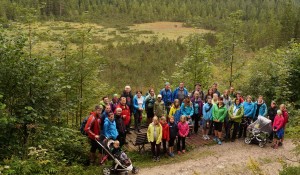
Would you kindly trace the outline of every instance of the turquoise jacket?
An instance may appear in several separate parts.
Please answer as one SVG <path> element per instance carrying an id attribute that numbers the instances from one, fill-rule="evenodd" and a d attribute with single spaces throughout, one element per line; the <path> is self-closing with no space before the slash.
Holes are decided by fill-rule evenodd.
<path id="1" fill-rule="evenodd" d="M 258 116 L 257 116 L 255 116 L 257 108 L 258 102 L 255 102 L 254 109 L 254 118 L 257 118 L 259 116 L 262 116 L 266 117 L 267 113 L 268 109 L 267 111 L 267 106 L 265 102 L 264 101 L 259 109 L 259 111 Z"/>
<path id="2" fill-rule="evenodd" d="M 136 94 L 133 99 L 133 103 L 134 111 L 132 112 L 136 113 L 137 112 L 139 108 L 138 99 L 137 95 Z M 140 97 L 144 100 L 143 101 L 142 108 L 145 109 L 145 97 L 143 96 Z"/>
<path id="3" fill-rule="evenodd" d="M 254 112 L 255 107 L 253 102 L 250 102 L 250 103 L 246 101 L 244 103 L 243 101 L 244 112 L 244 116 L 251 118 L 254 118 L 255 113 Z"/>
<path id="4" fill-rule="evenodd" d="M 116 140 L 117 136 L 118 136 L 118 132 L 116 127 L 116 123 L 114 119 L 114 121 L 111 121 L 107 118 L 105 118 L 104 125 L 103 134 L 105 137 L 110 138 L 114 140 Z"/>
<path id="5" fill-rule="evenodd" d="M 186 116 L 190 116 L 191 117 L 194 113 L 194 111 L 193 106 L 191 101 L 190 103 L 192 104 L 189 106 L 185 106 L 183 102 L 181 106 L 181 107 L 180 111 L 181 109 L 181 115 Z"/>
<path id="6" fill-rule="evenodd" d="M 212 120 L 212 112 L 213 106 L 210 107 L 209 103 L 205 103 L 203 107 L 203 119 L 206 120 Z M 212 103 L 211 105 L 213 105 Z"/>

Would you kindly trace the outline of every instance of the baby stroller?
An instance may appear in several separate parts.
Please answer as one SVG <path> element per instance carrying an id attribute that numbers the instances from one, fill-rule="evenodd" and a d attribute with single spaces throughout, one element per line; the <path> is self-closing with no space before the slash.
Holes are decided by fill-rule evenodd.
<path id="1" fill-rule="evenodd" d="M 96 140 L 96 142 L 100 145 L 103 150 L 104 154 L 106 154 L 106 157 L 109 158 L 113 159 L 114 162 L 110 168 L 105 167 L 104 169 L 103 167 L 103 173 L 104 175 L 117 174 L 127 174 L 131 171 L 133 174 L 137 174 L 138 173 L 138 169 L 135 167 L 133 167 L 131 160 L 127 157 L 126 153 L 121 150 L 120 148 L 118 149 L 114 149 L 113 142 L 114 144 L 114 140 L 107 139 L 105 136 L 101 136 L 100 139 L 100 141 Z M 104 162 L 106 160 L 105 158 Z"/>
<path id="2" fill-rule="evenodd" d="M 259 147 L 263 148 L 266 144 L 270 134 L 271 134 L 272 130 L 271 120 L 268 119 L 262 116 L 258 116 L 258 119 L 254 122 L 249 125 L 247 129 L 247 136 L 245 139 L 245 143 L 248 144 L 252 143 L 253 142 L 258 142 Z"/>

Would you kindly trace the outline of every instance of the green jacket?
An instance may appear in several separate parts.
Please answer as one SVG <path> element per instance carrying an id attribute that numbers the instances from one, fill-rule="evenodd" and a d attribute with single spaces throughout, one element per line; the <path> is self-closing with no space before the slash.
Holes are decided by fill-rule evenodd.
<path id="1" fill-rule="evenodd" d="M 244 108 L 242 104 L 241 103 L 238 107 L 237 105 L 237 109 L 239 111 L 237 111 L 235 116 L 233 115 L 234 111 L 232 110 L 234 110 L 234 106 L 236 106 L 234 103 L 233 106 L 232 104 L 228 112 L 229 116 L 229 120 L 240 123 L 244 114 Z"/>
<path id="2" fill-rule="evenodd" d="M 223 105 L 223 106 L 219 108 L 218 105 L 219 104 L 215 104 L 214 103 L 212 112 L 213 120 L 219 120 L 219 122 L 224 122 L 224 120 L 227 114 L 227 109 L 225 105 Z"/>
<path id="3" fill-rule="evenodd" d="M 147 137 L 149 142 L 154 142 L 154 123 L 151 123 L 148 128 L 147 133 Z M 161 143 L 162 137 L 162 127 L 160 123 L 156 126 L 157 128 L 157 135 L 156 144 L 157 144 Z"/>
<path id="4" fill-rule="evenodd" d="M 159 102 L 157 100 L 154 104 L 154 110 L 153 108 L 154 114 L 154 115 L 160 118 L 160 117 L 165 116 L 166 112 L 165 114 L 165 105 L 163 101 Z"/>

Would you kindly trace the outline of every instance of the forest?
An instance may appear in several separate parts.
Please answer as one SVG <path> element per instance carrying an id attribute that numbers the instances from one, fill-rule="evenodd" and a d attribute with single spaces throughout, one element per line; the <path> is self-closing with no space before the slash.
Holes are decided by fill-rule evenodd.
<path id="1" fill-rule="evenodd" d="M 80 123 L 101 100 L 103 96 L 111 96 L 115 93 L 121 94 L 125 85 L 131 85 L 134 91 L 139 89 L 145 92 L 152 86 L 157 94 L 167 80 L 175 89 L 184 79 L 187 89 L 192 90 L 196 82 L 201 82 L 205 93 L 214 82 L 218 82 L 221 91 L 232 86 L 241 91 L 244 96 L 251 95 L 255 97 L 263 95 L 268 105 L 272 100 L 287 104 L 290 118 L 286 134 L 298 144 L 296 154 L 300 153 L 299 139 L 300 123 L 300 0 L 295 0 L 0 0 L 0 155 L 0 174 L 95 174 L 100 171 L 98 167 L 87 167 L 86 163 L 89 147 L 85 136 L 81 135 L 79 131 Z M 192 32 L 187 36 L 181 36 L 176 33 L 170 37 L 164 34 L 160 35 L 150 30 L 133 29 L 137 25 L 156 22 L 176 22 L 175 28 L 179 28 L 177 24 L 182 24 L 182 28 L 192 28 L 198 31 L 203 29 L 208 32 Z M 300 171 L 299 167 L 290 171 Z"/>

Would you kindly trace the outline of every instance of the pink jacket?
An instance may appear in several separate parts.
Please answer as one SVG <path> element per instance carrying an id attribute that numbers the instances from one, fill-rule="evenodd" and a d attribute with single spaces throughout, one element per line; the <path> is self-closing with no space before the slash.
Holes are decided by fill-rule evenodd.
<path id="1" fill-rule="evenodd" d="M 178 132 L 180 137 L 186 137 L 188 135 L 189 131 L 189 126 L 187 122 L 181 123 L 183 122 L 179 122 L 178 125 Z"/>
<path id="2" fill-rule="evenodd" d="M 277 127 L 276 128 L 277 130 L 281 129 L 284 125 L 285 120 L 283 116 L 276 115 L 273 123 L 273 128 Z"/>

